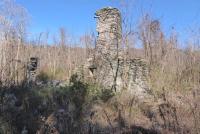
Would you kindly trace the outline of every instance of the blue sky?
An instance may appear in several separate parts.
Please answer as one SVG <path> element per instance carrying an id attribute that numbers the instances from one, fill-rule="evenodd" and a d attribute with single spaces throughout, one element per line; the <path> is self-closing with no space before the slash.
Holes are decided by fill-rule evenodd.
<path id="1" fill-rule="evenodd" d="M 17 0 L 15 1 L 25 7 L 28 11 L 31 17 L 31 22 L 29 27 L 29 31 L 34 34 L 39 34 L 37 33 L 48 31 L 52 34 L 56 33 L 60 27 L 65 27 L 69 34 L 76 36 L 80 36 L 88 32 L 95 31 L 95 22 L 94 15 L 95 11 L 103 7 L 108 6 L 119 7 L 120 3 L 115 0 Z M 161 20 L 162 27 L 167 34 L 170 32 L 170 27 L 174 26 L 182 40 L 184 40 L 187 38 L 187 34 L 191 28 L 198 27 L 200 26 L 200 0 L 133 0 L 128 4 L 133 3 L 133 8 L 129 11 L 132 15 L 134 24 L 138 24 L 137 23 L 143 13 L 147 12 L 151 14 L 155 18 Z"/>

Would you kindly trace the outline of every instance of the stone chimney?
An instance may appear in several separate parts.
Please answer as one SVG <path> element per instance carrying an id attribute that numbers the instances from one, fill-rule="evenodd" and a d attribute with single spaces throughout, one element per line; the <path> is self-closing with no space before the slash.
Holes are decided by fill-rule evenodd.
<path id="1" fill-rule="evenodd" d="M 109 88 L 111 88 L 115 89 L 116 87 L 116 83 L 118 74 L 119 66 L 119 59 L 121 59 L 122 55 L 122 43 L 121 45 L 122 35 L 121 16 L 120 11 L 116 8 L 107 7 L 97 11 L 95 15 L 96 15 L 95 18 L 97 18 L 97 29 L 98 35 L 96 45 L 95 61 L 97 66 L 97 74 L 99 75 L 97 80 L 102 84 Z"/>
<path id="2" fill-rule="evenodd" d="M 105 58 L 109 58 L 111 60 L 117 59 L 119 56 L 120 51 L 121 47 L 122 32 L 121 21 L 121 16 L 120 11 L 116 8 L 107 7 L 97 11 L 95 15 L 96 15 L 97 21 L 97 27 L 96 29 L 98 33 L 96 48 L 99 54 Z"/>
<path id="3" fill-rule="evenodd" d="M 122 46 L 121 42 L 122 38 L 122 32 L 121 15 L 119 10 L 115 8 L 107 7 L 97 11 L 94 18 L 97 18 L 97 30 L 98 34 L 97 38 L 95 51 L 94 58 L 88 59 L 88 65 L 87 67 L 90 72 L 90 76 L 100 85 L 105 89 L 110 89 L 117 92 L 126 89 L 132 94 L 136 95 L 141 98 L 147 95 L 149 91 L 148 80 L 148 66 L 146 61 L 142 59 L 138 58 L 132 59 L 124 59 L 123 56 Z"/>
<path id="4" fill-rule="evenodd" d="M 38 58 L 36 57 L 31 57 L 29 62 L 28 63 L 27 67 L 28 66 L 27 68 L 28 74 L 28 82 L 30 83 L 34 83 L 36 79 L 38 64 Z"/>

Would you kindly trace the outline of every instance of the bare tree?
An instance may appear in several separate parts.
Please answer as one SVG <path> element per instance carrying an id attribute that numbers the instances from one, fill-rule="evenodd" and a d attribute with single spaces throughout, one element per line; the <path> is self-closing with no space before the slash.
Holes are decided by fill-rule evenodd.
<path id="1" fill-rule="evenodd" d="M 18 77 L 18 72 L 17 74 L 19 67 L 19 62 L 22 57 L 20 57 L 20 52 L 23 44 L 25 40 L 26 31 L 27 17 L 27 12 L 22 6 L 15 3 L 14 1 L 10 0 L 2 0 L 0 3 L 1 4 L 0 11 L 0 17 L 1 41 L 2 39 L 1 49 L 2 53 L 1 58 L 1 70 L 2 74 L 1 76 L 1 80 L 3 79 L 7 81 L 13 81 L 13 82 L 17 81 Z M 13 49 L 17 49 L 16 53 L 14 53 Z"/>

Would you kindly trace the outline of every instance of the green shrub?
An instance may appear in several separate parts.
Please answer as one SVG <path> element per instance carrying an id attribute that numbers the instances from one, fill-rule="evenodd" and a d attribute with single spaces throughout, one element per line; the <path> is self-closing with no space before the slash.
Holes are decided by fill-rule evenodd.
<path id="1" fill-rule="evenodd" d="M 43 72 L 40 72 L 37 76 L 37 80 L 42 81 L 46 83 L 48 82 L 49 79 L 50 81 L 50 76 L 46 73 L 42 71 Z"/>
<path id="2" fill-rule="evenodd" d="M 114 92 L 112 90 L 108 89 L 104 89 L 100 91 L 102 92 L 101 93 L 99 97 L 101 97 L 99 98 L 105 102 L 107 101 L 114 96 Z"/>

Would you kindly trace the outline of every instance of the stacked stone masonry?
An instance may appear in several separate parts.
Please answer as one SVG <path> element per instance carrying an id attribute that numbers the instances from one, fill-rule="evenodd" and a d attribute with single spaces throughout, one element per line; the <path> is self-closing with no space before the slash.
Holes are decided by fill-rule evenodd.
<path id="1" fill-rule="evenodd" d="M 27 66 L 28 76 L 28 81 L 31 82 L 35 82 L 36 78 L 37 71 L 38 65 L 38 58 L 36 57 L 31 57 L 29 62 Z"/>
<path id="2" fill-rule="evenodd" d="M 107 89 L 111 89 L 116 91 L 120 91 L 123 89 L 128 89 L 132 93 L 136 94 L 139 96 L 143 96 L 147 93 L 148 89 L 148 66 L 146 61 L 142 59 L 138 58 L 132 59 L 128 59 L 123 58 L 123 49 L 121 41 L 122 39 L 122 34 L 121 15 L 119 10 L 115 8 L 107 7 L 100 10 L 96 12 L 97 24 L 97 29 L 98 35 L 96 45 L 96 50 L 93 58 L 88 59 L 87 67 L 90 69 L 90 73 L 97 83 Z"/>

